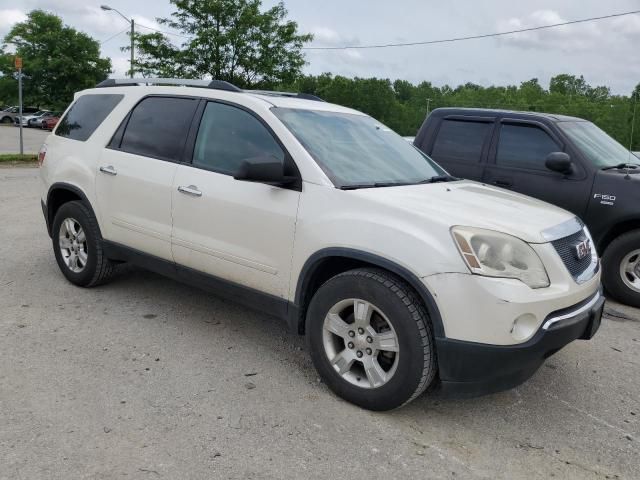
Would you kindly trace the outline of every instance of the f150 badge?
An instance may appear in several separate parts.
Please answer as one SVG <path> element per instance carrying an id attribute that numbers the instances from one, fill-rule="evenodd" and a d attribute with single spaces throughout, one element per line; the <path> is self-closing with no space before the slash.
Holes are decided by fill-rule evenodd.
<path id="1" fill-rule="evenodd" d="M 591 245 L 589 239 L 586 239 L 575 245 L 575 250 L 574 252 L 577 259 L 580 260 L 591 254 Z"/>
<path id="2" fill-rule="evenodd" d="M 600 199 L 600 203 L 604 205 L 608 205 L 612 206 L 615 204 L 616 196 L 612 195 L 600 194 L 594 194 L 594 199 Z"/>

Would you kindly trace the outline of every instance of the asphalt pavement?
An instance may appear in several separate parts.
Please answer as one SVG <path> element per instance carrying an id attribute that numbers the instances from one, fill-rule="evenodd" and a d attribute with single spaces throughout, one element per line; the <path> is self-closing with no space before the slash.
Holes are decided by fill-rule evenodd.
<path id="1" fill-rule="evenodd" d="M 8 125 L 0 124 L 0 154 L 19 153 L 19 133 L 20 129 L 12 125 Z M 36 154 L 39 150 L 49 132 L 38 128 L 23 128 L 23 146 L 25 154 Z"/>
<path id="2" fill-rule="evenodd" d="M 196 289 L 133 267 L 124 267 L 111 284 L 91 289 L 76 288 L 64 280 L 56 265 L 40 208 L 38 171 L 34 168 L 0 168 L 0 480 L 30 479 L 328 479 L 479 479 L 640 479 L 640 311 L 608 302 L 602 326 L 593 341 L 576 341 L 552 357 L 528 382 L 513 390 L 476 399 L 454 400 L 424 395 L 406 407 L 386 414 L 364 411 L 335 397 L 318 379 L 301 338 L 288 332 L 284 323 Z"/>

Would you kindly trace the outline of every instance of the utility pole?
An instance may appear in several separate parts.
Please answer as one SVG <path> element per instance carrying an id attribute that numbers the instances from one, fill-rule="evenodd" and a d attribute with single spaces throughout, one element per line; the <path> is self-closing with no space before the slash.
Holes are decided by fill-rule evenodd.
<path id="1" fill-rule="evenodd" d="M 23 132 L 23 127 L 22 123 L 23 111 L 22 86 L 22 72 L 23 62 L 21 57 L 15 56 L 15 66 L 18 71 L 18 86 L 19 108 L 19 133 L 20 155 L 24 155 Z"/>
<path id="2" fill-rule="evenodd" d="M 636 93 L 634 100 L 634 104 L 633 111 L 631 127 L 630 138 L 629 152 L 632 152 L 633 148 L 633 143 L 634 131 L 636 114 L 638 99 L 638 93 Z"/>
<path id="3" fill-rule="evenodd" d="M 116 9 L 107 5 L 101 5 L 100 8 L 105 11 L 113 11 L 117 13 L 130 24 L 130 73 L 130 78 L 134 78 L 134 41 L 135 27 L 135 23 L 133 18 L 130 19 Z"/>
<path id="4" fill-rule="evenodd" d="M 134 32 L 135 34 L 134 20 L 135 19 L 131 18 L 130 23 L 131 23 L 130 42 L 131 42 L 130 47 L 130 54 L 131 52 L 130 59 L 130 78 L 134 78 Z"/>
<path id="5" fill-rule="evenodd" d="M 432 100 L 431 98 L 427 98 L 427 112 L 426 116 L 428 117 L 430 112 L 430 103 Z"/>

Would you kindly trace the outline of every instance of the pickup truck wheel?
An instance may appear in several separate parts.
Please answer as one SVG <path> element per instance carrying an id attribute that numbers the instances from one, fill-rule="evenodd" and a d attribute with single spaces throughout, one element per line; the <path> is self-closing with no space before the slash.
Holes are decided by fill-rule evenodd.
<path id="1" fill-rule="evenodd" d="M 81 201 L 72 201 L 62 205 L 56 214 L 52 229 L 52 240 L 55 257 L 61 271 L 70 282 L 78 286 L 91 287 L 107 282 L 112 275 L 114 268 L 114 263 L 105 256 L 97 222 L 92 212 Z"/>
<path id="2" fill-rule="evenodd" d="M 322 379 L 335 394 L 366 409 L 381 411 L 399 407 L 418 397 L 433 381 L 437 370 L 431 323 L 422 303 L 410 287 L 397 277 L 383 270 L 371 269 L 356 269 L 337 275 L 322 285 L 311 300 L 307 314 L 307 341 L 313 362 Z"/>
<path id="3" fill-rule="evenodd" d="M 636 307 L 640 307 L 640 229 L 623 234 L 610 243 L 604 253 L 602 261 L 603 265 L 603 282 L 606 289 L 613 298 L 622 303 Z"/>

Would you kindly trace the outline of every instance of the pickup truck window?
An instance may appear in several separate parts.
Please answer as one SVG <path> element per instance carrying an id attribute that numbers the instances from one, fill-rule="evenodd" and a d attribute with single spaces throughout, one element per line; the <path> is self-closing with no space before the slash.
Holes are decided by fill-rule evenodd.
<path id="1" fill-rule="evenodd" d="M 546 157 L 553 152 L 561 151 L 562 149 L 543 129 L 531 125 L 502 124 L 500 132 L 496 162 L 499 165 L 540 170 L 547 170 L 545 165 Z"/>
<path id="2" fill-rule="evenodd" d="M 636 158 L 624 147 L 591 122 L 581 121 L 568 121 L 566 122 L 558 122 L 558 126 L 569 138 L 588 160 L 598 167 L 605 167 L 614 166 L 624 163 L 640 163 L 640 161 Z"/>
<path id="3" fill-rule="evenodd" d="M 492 124 L 484 122 L 466 121 L 452 120 L 444 119 L 441 124 L 431 153 L 432 158 L 437 162 L 455 161 L 469 163 L 480 163 L 483 146 L 491 130 Z"/>
<path id="4" fill-rule="evenodd" d="M 343 188 L 357 185 L 370 187 L 387 186 L 391 184 L 408 184 L 424 182 L 446 174 L 443 170 L 428 157 L 397 134 L 370 117 L 358 114 L 283 108 L 272 108 L 272 111 L 293 134 L 329 177 L 336 187 Z"/>

